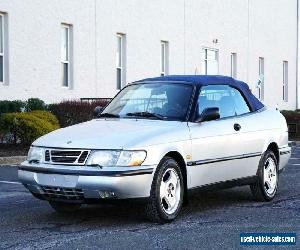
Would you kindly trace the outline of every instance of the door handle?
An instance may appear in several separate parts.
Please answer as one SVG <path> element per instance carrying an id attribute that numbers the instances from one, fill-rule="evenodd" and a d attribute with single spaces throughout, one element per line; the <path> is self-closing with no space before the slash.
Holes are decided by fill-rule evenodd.
<path id="1" fill-rule="evenodd" d="M 234 129 L 235 131 L 239 131 L 241 129 L 241 125 L 237 123 L 234 124 Z"/>

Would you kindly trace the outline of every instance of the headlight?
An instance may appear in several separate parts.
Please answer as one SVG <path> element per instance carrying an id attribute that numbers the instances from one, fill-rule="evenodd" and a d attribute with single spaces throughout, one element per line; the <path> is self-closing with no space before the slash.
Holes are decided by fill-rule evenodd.
<path id="1" fill-rule="evenodd" d="M 144 151 L 119 151 L 107 150 L 103 150 L 101 151 L 94 151 L 89 157 L 87 161 L 87 165 L 99 165 L 105 167 L 126 166 L 140 166 L 144 161 L 146 157 L 146 152 Z"/>
<path id="2" fill-rule="evenodd" d="M 27 161 L 32 162 L 42 162 L 43 158 L 44 152 L 43 148 L 35 147 L 30 147 L 30 149 L 28 153 L 27 160 Z"/>
<path id="3" fill-rule="evenodd" d="M 146 152 L 144 151 L 121 151 L 121 153 L 117 163 L 117 166 L 140 166 L 144 161 L 146 157 Z"/>
<path id="4" fill-rule="evenodd" d="M 115 166 L 117 163 L 120 153 L 120 151 L 114 151 L 105 150 L 101 151 L 94 151 L 89 157 L 87 161 L 87 165 L 92 165 L 109 166 Z"/>

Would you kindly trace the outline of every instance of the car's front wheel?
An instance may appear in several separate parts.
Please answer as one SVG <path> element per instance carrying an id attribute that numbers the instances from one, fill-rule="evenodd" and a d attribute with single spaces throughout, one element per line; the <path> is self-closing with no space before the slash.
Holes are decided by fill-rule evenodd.
<path id="1" fill-rule="evenodd" d="M 278 186 L 278 163 L 276 158 L 274 154 L 271 150 L 267 150 L 264 154 L 260 161 L 257 174 L 258 178 L 257 182 L 251 185 L 250 186 L 252 193 L 256 200 L 261 201 L 268 201 L 272 200 L 275 196 L 277 192 Z"/>
<path id="2" fill-rule="evenodd" d="M 49 201 L 50 206 L 57 212 L 60 213 L 64 214 L 73 213 L 79 209 L 81 205 L 82 204 L 72 203 L 67 203 L 61 202 Z"/>
<path id="3" fill-rule="evenodd" d="M 157 168 L 156 172 L 155 172 L 150 194 L 150 197 L 146 209 L 147 216 L 149 220 L 160 223 L 167 222 L 174 220 L 178 214 L 182 206 L 183 201 L 184 187 L 183 179 L 181 171 L 179 166 L 177 162 L 172 158 L 168 157 L 164 157 Z"/>

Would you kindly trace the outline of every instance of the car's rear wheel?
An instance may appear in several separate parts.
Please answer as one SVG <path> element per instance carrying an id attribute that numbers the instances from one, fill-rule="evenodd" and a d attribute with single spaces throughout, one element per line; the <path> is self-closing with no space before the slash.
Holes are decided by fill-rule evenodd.
<path id="1" fill-rule="evenodd" d="M 264 154 L 260 161 L 258 169 L 258 174 L 257 172 L 258 179 L 255 183 L 250 185 L 250 186 L 252 193 L 256 200 L 261 201 L 268 201 L 272 200 L 275 196 L 277 192 L 278 186 L 278 163 L 273 151 L 269 150 L 267 150 Z"/>
<path id="2" fill-rule="evenodd" d="M 65 214 L 69 213 L 73 213 L 79 209 L 81 205 L 82 204 L 72 203 L 67 203 L 61 202 L 49 201 L 50 206 L 57 212 L 60 213 Z"/>
<path id="3" fill-rule="evenodd" d="M 156 170 L 152 184 L 149 201 L 146 207 L 146 213 L 149 220 L 160 223 L 167 222 L 174 220 L 178 214 L 182 206 L 183 201 L 184 187 L 183 179 L 181 171 L 179 166 L 177 162 L 172 158 L 168 157 L 164 157 L 159 165 Z"/>

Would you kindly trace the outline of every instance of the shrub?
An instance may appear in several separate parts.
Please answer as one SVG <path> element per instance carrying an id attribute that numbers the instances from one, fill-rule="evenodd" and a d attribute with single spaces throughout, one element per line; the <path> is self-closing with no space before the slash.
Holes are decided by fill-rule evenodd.
<path id="1" fill-rule="evenodd" d="M 25 107 L 26 103 L 19 100 L 10 101 L 4 100 L 5 101 L 0 101 L 0 114 L 7 113 L 17 112 L 21 112 L 24 107 Z"/>
<path id="2" fill-rule="evenodd" d="M 291 122 L 295 122 L 300 121 L 300 112 L 296 111 L 287 110 L 284 110 L 280 111 L 286 119 L 288 123 Z"/>
<path id="3" fill-rule="evenodd" d="M 300 136 L 300 114 L 299 110 L 294 111 L 288 110 L 282 110 L 281 112 L 285 118 L 288 125 L 289 137 L 292 138 L 299 138 Z"/>
<path id="4" fill-rule="evenodd" d="M 44 101 L 43 101 L 38 98 L 29 98 L 26 103 L 25 110 L 28 112 L 36 110 L 44 110 L 46 109 L 46 105 L 45 105 Z"/>
<path id="5" fill-rule="evenodd" d="M 54 114 L 58 119 L 61 127 L 64 127 L 87 121 L 93 118 L 93 113 L 96 106 L 98 106 L 105 107 L 109 101 L 109 99 L 102 99 L 104 100 L 92 101 L 94 102 L 80 101 L 64 101 L 60 103 L 48 105 L 48 110 Z"/>
<path id="6" fill-rule="evenodd" d="M 17 140 L 16 135 L 14 131 L 13 122 L 14 118 L 13 113 L 5 113 L 0 116 L 0 132 L 1 142 L 11 143 L 15 143 Z"/>
<path id="7" fill-rule="evenodd" d="M 30 112 L 28 113 L 11 113 L 3 114 L 0 118 L 0 132 L 3 134 L 8 133 L 12 135 L 15 143 L 19 142 L 26 145 L 31 144 L 33 141 L 41 136 L 59 128 L 57 121 L 55 125 L 55 119 L 52 114 L 48 114 L 35 112 Z"/>
<path id="8" fill-rule="evenodd" d="M 31 114 L 34 115 L 34 116 L 39 118 L 48 122 L 54 126 L 59 126 L 59 122 L 56 116 L 49 112 L 45 111 L 44 111 L 34 110 L 36 111 L 32 111 Z"/>

